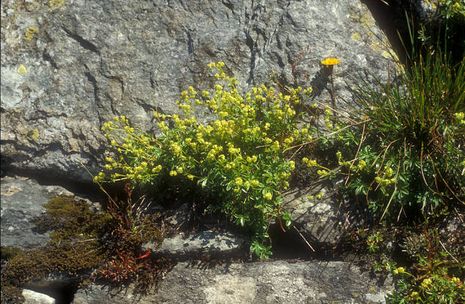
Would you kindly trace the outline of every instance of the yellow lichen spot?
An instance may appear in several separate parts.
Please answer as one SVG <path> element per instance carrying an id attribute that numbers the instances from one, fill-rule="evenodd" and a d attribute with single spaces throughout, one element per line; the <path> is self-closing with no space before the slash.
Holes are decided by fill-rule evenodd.
<path id="1" fill-rule="evenodd" d="M 389 52 L 385 50 L 383 52 L 382 50 L 381 56 L 382 56 L 387 59 L 396 59 L 391 52 Z"/>
<path id="2" fill-rule="evenodd" d="M 24 34 L 24 38 L 26 41 L 30 41 L 34 39 L 36 34 L 40 31 L 39 30 L 38 28 L 34 26 L 31 26 L 27 28 Z"/>
<path id="3" fill-rule="evenodd" d="M 17 70 L 18 74 L 22 75 L 20 76 L 25 76 L 27 73 L 28 72 L 26 66 L 22 64 L 20 64 Z"/>
<path id="4" fill-rule="evenodd" d="M 36 127 L 35 129 L 29 132 L 29 136 L 32 140 L 37 142 L 38 141 L 40 137 L 40 133 L 38 129 Z"/>
<path id="5" fill-rule="evenodd" d="M 336 65 L 340 63 L 340 60 L 336 57 L 327 57 L 321 61 L 321 64 L 328 67 Z"/>
<path id="6" fill-rule="evenodd" d="M 62 8 L 60 7 L 64 6 L 65 1 L 63 0 L 49 0 L 48 3 L 49 8 L 53 10 L 55 9 Z"/>
<path id="7" fill-rule="evenodd" d="M 351 39 L 355 41 L 360 41 L 362 38 L 360 33 L 359 32 L 355 32 L 351 35 Z"/>

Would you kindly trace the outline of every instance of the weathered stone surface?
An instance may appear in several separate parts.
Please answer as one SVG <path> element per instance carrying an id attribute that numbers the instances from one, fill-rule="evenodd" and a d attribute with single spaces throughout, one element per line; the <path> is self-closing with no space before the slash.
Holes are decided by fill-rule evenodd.
<path id="1" fill-rule="evenodd" d="M 118 114 L 125 114 L 137 125 L 149 127 L 153 109 L 170 112 L 175 110 L 175 100 L 180 90 L 193 83 L 201 87 L 208 84 L 206 66 L 211 61 L 223 60 L 244 86 L 274 80 L 293 85 L 312 85 L 321 102 L 327 101 L 328 77 L 321 72 L 320 59 L 330 55 L 339 57 L 342 63 L 333 70 L 337 100 L 349 100 L 350 94 L 346 87 L 359 79 L 361 71 L 367 71 L 381 77 L 386 76 L 392 62 L 387 41 L 367 9 L 359 0 L 343 0 L 331 2 L 324 0 L 289 1 L 275 0 L 247 1 L 230 0 L 220 1 L 125 1 L 121 0 L 65 1 L 62 7 L 56 7 L 47 2 L 4 0 L 2 4 L 1 42 L 2 50 L 1 85 L 2 157 L 9 168 L 35 171 L 57 177 L 89 181 L 90 177 L 82 165 L 95 171 L 103 150 L 103 138 L 99 130 L 103 122 Z"/>
<path id="2" fill-rule="evenodd" d="M 28 289 L 23 289 L 22 294 L 25 300 L 24 303 L 27 304 L 54 304 L 56 303 L 55 299 L 47 295 L 33 291 Z"/>
<path id="3" fill-rule="evenodd" d="M 294 189 L 284 194 L 284 208 L 291 213 L 293 220 L 293 224 L 298 231 L 307 239 L 312 246 L 321 248 L 323 246 L 330 248 L 336 246 L 342 237 L 344 232 L 344 217 L 338 208 L 339 204 L 334 196 L 335 191 L 328 187 L 319 185 L 309 187 L 305 189 Z"/>
<path id="4" fill-rule="evenodd" d="M 79 290 L 74 298 L 74 304 L 137 303 L 229 303 L 233 304 L 254 303 L 385 303 L 384 297 L 392 288 L 390 281 L 380 285 L 367 274 L 361 272 L 356 266 L 341 262 L 301 262 L 291 263 L 283 261 L 278 262 L 263 262 L 240 264 L 231 264 L 207 268 L 192 267 L 185 263 L 178 264 L 166 277 L 160 284 L 158 292 L 153 292 L 141 297 L 133 295 L 130 290 L 111 296 L 109 290 L 95 285 L 90 289 Z"/>
<path id="5" fill-rule="evenodd" d="M 445 241 L 445 245 L 448 249 L 454 255 L 463 255 L 465 252 L 465 238 L 463 237 L 465 234 L 465 213 L 460 214 L 457 210 L 448 215 L 442 222 L 441 228 L 439 231 L 441 238 Z"/>
<path id="6" fill-rule="evenodd" d="M 222 257 L 226 257 L 237 256 L 248 252 L 247 242 L 242 238 L 236 235 L 227 232 L 203 231 L 198 233 L 186 236 L 179 234 L 173 237 L 164 239 L 160 247 L 155 250 L 157 255 L 172 257 L 178 260 L 185 260 L 189 258 L 194 258 L 206 254 L 209 256 Z M 145 244 L 144 247 L 153 249 L 154 245 L 152 244 Z"/>
<path id="7" fill-rule="evenodd" d="M 55 196 L 60 195 L 74 196 L 70 191 L 58 186 L 42 186 L 32 179 L 9 177 L 5 177 L 1 179 L 1 241 L 1 246 L 11 246 L 26 249 L 45 245 L 48 240 L 48 233 L 40 234 L 33 231 L 34 225 L 31 220 L 39 216 L 46 210 L 42 207 L 49 199 Z"/>

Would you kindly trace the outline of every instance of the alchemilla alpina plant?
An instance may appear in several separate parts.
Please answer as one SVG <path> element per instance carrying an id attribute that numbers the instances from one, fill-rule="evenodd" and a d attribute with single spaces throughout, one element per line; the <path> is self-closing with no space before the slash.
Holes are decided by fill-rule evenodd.
<path id="1" fill-rule="evenodd" d="M 216 80 L 213 88 L 206 90 L 197 90 L 191 87 L 182 92 L 178 102 L 179 114 L 168 115 L 154 112 L 160 135 L 147 133 L 133 128 L 126 117 L 117 117 L 103 126 L 103 130 L 110 144 L 111 148 L 106 159 L 105 170 L 96 177 L 97 181 L 127 181 L 142 185 L 154 185 L 161 179 L 169 178 L 194 183 L 205 190 L 216 195 L 218 203 L 208 208 L 218 210 L 225 214 L 234 222 L 248 230 L 252 235 L 251 251 L 261 258 L 267 258 L 271 253 L 271 245 L 268 233 L 268 226 L 276 220 L 284 226 L 290 225 L 290 215 L 282 210 L 282 200 L 281 192 L 289 187 L 289 179 L 295 166 L 294 161 L 290 159 L 291 152 L 288 148 L 310 139 L 309 129 L 298 127 L 299 115 L 296 111 L 296 107 L 311 90 L 299 88 L 289 89 L 285 92 L 280 92 L 273 88 L 263 85 L 255 87 L 244 93 L 239 90 L 236 78 L 226 75 L 223 62 L 208 65 L 214 72 Z M 206 121 L 198 119 L 206 113 L 213 118 Z"/>

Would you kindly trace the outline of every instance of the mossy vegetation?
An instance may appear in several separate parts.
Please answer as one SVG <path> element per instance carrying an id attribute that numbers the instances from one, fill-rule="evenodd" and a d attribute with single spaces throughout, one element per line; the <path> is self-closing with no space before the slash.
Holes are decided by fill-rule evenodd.
<path id="1" fill-rule="evenodd" d="M 20 287 L 27 283 L 45 279 L 49 276 L 62 275 L 82 283 L 94 280 L 104 280 L 108 283 L 124 283 L 136 277 L 138 270 L 151 268 L 154 273 L 152 280 L 143 284 L 147 285 L 154 282 L 160 271 L 151 263 L 150 254 L 141 259 L 141 244 L 151 241 L 156 243 L 160 241 L 162 236 L 160 230 L 156 224 L 153 217 L 140 214 L 136 216 L 131 208 L 135 206 L 129 199 L 123 203 L 112 201 L 112 206 L 100 211 L 90 206 L 88 202 L 65 196 L 59 196 L 51 199 L 45 206 L 46 213 L 35 220 L 37 232 L 43 233 L 49 231 L 51 239 L 45 247 L 28 250 L 6 247 L 1 247 L 2 261 L 2 273 L 1 277 L 2 291 L 2 303 L 21 303 Z M 127 264 L 128 260 L 132 260 L 132 264 Z"/>
<path id="2" fill-rule="evenodd" d="M 45 206 L 46 212 L 43 216 L 36 219 L 37 231 L 43 233 L 51 230 L 51 239 L 45 247 L 29 250 L 21 250 L 14 248 L 2 248 L 2 259 L 7 260 L 2 273 L 2 290 L 4 286 L 6 298 L 13 297 L 18 288 L 28 282 L 44 279 L 51 274 L 61 274 L 72 277 L 77 277 L 99 266 L 105 258 L 105 254 L 98 241 L 98 236 L 103 233 L 102 229 L 108 218 L 105 214 L 92 212 L 85 201 L 76 201 L 73 197 L 59 196 L 50 200 Z"/>

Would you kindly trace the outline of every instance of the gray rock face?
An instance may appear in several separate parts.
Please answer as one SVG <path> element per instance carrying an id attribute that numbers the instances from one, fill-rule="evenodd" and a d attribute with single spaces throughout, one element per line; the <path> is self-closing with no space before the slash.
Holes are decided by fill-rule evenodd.
<path id="1" fill-rule="evenodd" d="M 335 89 L 338 100 L 349 99 L 350 93 L 345 87 L 357 81 L 359 73 L 366 70 L 380 77 L 385 77 L 392 62 L 387 41 L 367 9 L 359 0 L 344 0 L 329 2 L 325 0 L 288 1 L 276 0 L 246 1 L 229 0 L 221 1 L 125 1 L 121 0 L 75 1 L 63 1 L 63 5 L 53 5 L 54 1 L 46 2 L 4 0 L 1 9 L 1 41 L 2 53 L 1 82 L 2 156 L 10 168 L 26 170 L 88 182 L 90 176 L 82 165 L 95 172 L 103 152 L 103 138 L 99 130 L 103 122 L 123 113 L 137 125 L 150 129 L 153 108 L 172 113 L 175 109 L 175 100 L 181 90 L 192 84 L 202 87 L 208 84 L 206 66 L 209 62 L 223 60 L 245 88 L 255 83 L 277 80 L 285 84 L 313 86 L 316 93 L 326 102 L 328 79 L 321 78 L 320 60 L 326 56 L 337 56 L 342 62 L 334 70 Z"/>
<path id="2" fill-rule="evenodd" d="M 33 232 L 34 225 L 32 221 L 35 217 L 40 216 L 45 210 L 42 206 L 53 197 L 60 195 L 74 196 L 72 193 L 61 187 L 55 186 L 42 186 L 33 180 L 23 178 L 3 177 L 1 181 L 1 246 L 11 246 L 26 249 L 45 245 L 49 241 L 48 233 L 42 234 Z"/>
<path id="3" fill-rule="evenodd" d="M 202 232 L 188 236 L 177 235 L 173 237 L 164 239 L 160 247 L 155 250 L 156 254 L 163 256 L 171 257 L 177 260 L 185 260 L 202 256 L 204 254 L 215 257 L 222 257 L 227 256 L 229 257 L 243 255 L 248 253 L 248 244 L 245 240 L 233 234 L 225 232 L 203 231 Z M 145 244 L 144 248 L 153 248 L 153 244 Z"/>
<path id="4" fill-rule="evenodd" d="M 293 224 L 298 231 L 309 243 L 314 248 L 324 246 L 328 248 L 336 246 L 342 237 L 344 230 L 344 218 L 338 210 L 338 204 L 334 196 L 334 191 L 321 185 L 313 187 L 309 187 L 306 189 L 294 189 L 284 194 L 284 208 L 292 214 Z"/>
<path id="5" fill-rule="evenodd" d="M 130 291 L 121 293 L 111 296 L 107 289 L 94 285 L 91 289 L 78 290 L 74 298 L 74 304 L 137 303 L 196 303 L 229 303 L 233 304 L 252 303 L 256 304 L 261 303 L 385 303 L 385 295 L 392 289 L 391 282 L 386 282 L 380 286 L 365 273 L 361 273 L 357 267 L 343 262 L 300 262 L 292 263 L 282 261 L 278 262 L 270 262 L 238 264 L 232 264 L 203 269 L 191 267 L 185 263 L 178 264 L 166 277 L 160 284 L 158 292 L 153 292 L 141 297 L 134 296 Z"/>

